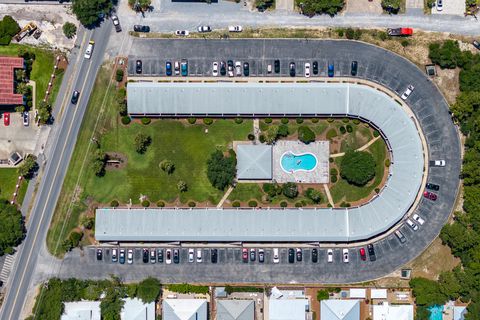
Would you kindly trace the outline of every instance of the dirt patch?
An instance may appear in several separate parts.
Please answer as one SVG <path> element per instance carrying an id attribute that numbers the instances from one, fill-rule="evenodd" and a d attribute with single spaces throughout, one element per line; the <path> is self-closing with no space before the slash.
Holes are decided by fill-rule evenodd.
<path id="1" fill-rule="evenodd" d="M 384 11 L 383 10 L 381 6 L 381 0 L 371 0 L 373 1 L 365 0 L 347 0 L 345 8 L 344 13 L 367 13 L 380 14 Z"/>
<path id="2" fill-rule="evenodd" d="M 127 164 L 127 158 L 124 154 L 116 152 L 106 152 L 107 155 L 106 170 L 119 170 L 125 168 Z"/>
<path id="3" fill-rule="evenodd" d="M 453 69 L 441 69 L 438 67 L 436 68 L 437 76 L 433 78 L 434 83 L 440 88 L 448 103 L 451 104 L 455 103 L 456 97 L 460 92 L 459 87 L 459 78 L 460 70 L 459 68 Z"/>

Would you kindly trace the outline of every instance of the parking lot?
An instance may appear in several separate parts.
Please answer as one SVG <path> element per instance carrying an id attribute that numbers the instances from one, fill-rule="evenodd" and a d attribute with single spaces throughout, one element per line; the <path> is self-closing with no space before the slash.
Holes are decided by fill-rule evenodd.
<path id="1" fill-rule="evenodd" d="M 29 119 L 29 126 L 24 126 L 21 114 L 17 112 L 10 112 L 10 122 L 8 126 L 4 124 L 5 113 L 3 113 L 0 125 L 0 160 L 6 160 L 12 152 L 16 151 L 23 155 L 34 152 L 38 138 L 38 133 L 40 129 L 35 123 L 32 123 L 33 116 L 30 112 Z"/>

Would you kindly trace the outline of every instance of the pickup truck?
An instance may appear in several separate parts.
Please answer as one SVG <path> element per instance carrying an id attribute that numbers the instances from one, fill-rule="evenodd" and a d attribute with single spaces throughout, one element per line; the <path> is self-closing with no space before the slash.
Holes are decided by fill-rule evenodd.
<path id="1" fill-rule="evenodd" d="M 387 29 L 387 34 L 390 36 L 412 36 L 413 34 L 413 29 L 411 28 L 391 28 Z"/>

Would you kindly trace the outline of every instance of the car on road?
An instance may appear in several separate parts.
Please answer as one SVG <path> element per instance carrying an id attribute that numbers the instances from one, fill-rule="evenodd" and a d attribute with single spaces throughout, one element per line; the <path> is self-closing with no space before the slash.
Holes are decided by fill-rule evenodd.
<path id="1" fill-rule="evenodd" d="M 296 259 L 298 262 L 302 261 L 302 250 L 301 248 L 297 248 L 296 251 Z"/>
<path id="2" fill-rule="evenodd" d="M 177 30 L 173 33 L 177 36 L 187 36 L 189 35 L 189 31 L 187 30 Z"/>
<path id="3" fill-rule="evenodd" d="M 221 61 L 220 64 L 220 74 L 221 76 L 225 76 L 226 74 L 226 63 L 223 61 Z"/>
<path id="4" fill-rule="evenodd" d="M 398 238 L 401 243 L 405 243 L 406 241 L 406 239 L 402 232 L 399 230 L 397 230 L 394 232 L 396 237 Z"/>
<path id="5" fill-rule="evenodd" d="M 181 65 L 181 72 L 182 76 L 187 76 L 188 74 L 188 64 L 187 60 L 182 60 Z"/>
<path id="6" fill-rule="evenodd" d="M 80 92 L 76 90 L 74 90 L 72 94 L 71 101 L 72 104 L 77 104 L 79 98 Z M 8 125 L 7 123 L 6 125 Z"/>
<path id="7" fill-rule="evenodd" d="M 229 26 L 228 29 L 229 32 L 241 32 L 243 31 L 243 27 L 239 25 L 234 25 L 236 26 Z"/>
<path id="8" fill-rule="evenodd" d="M 218 76 L 219 70 L 218 62 L 213 62 L 212 67 L 212 75 L 216 77 Z"/>
<path id="9" fill-rule="evenodd" d="M 167 76 L 171 76 L 172 74 L 172 63 L 169 61 L 167 61 L 165 66 L 166 74 Z"/>
<path id="10" fill-rule="evenodd" d="M 190 248 L 188 254 L 188 261 L 189 263 L 193 263 L 194 261 L 194 249 L 192 248 Z"/>
<path id="11" fill-rule="evenodd" d="M 97 260 L 100 260 L 98 261 L 102 260 L 103 256 L 103 252 L 102 249 L 98 248 L 96 252 L 96 256 Z"/>
<path id="12" fill-rule="evenodd" d="M 344 250 L 343 248 L 342 255 L 343 261 L 344 263 L 348 263 L 349 261 L 349 250 L 345 248 Z"/>
<path id="13" fill-rule="evenodd" d="M 331 62 L 328 66 L 328 77 L 334 77 L 334 64 L 332 63 Z"/>
<path id="14" fill-rule="evenodd" d="M 125 249 L 120 249 L 119 252 L 119 262 L 120 264 L 124 264 L 125 262 Z"/>
<path id="15" fill-rule="evenodd" d="M 423 225 L 425 222 L 425 220 L 417 214 L 414 214 L 412 217 L 412 219 L 418 223 L 419 225 Z"/>
<path id="16" fill-rule="evenodd" d="M 127 263 L 129 264 L 133 264 L 133 249 L 128 249 L 127 256 Z"/>
<path id="17" fill-rule="evenodd" d="M 480 50 L 480 42 L 476 40 L 474 40 L 473 39 L 472 44 L 476 49 Z"/>
<path id="18" fill-rule="evenodd" d="M 117 262 L 118 260 L 118 253 L 116 248 L 114 248 L 113 250 L 112 248 L 112 252 L 111 256 L 112 262 Z"/>
<path id="19" fill-rule="evenodd" d="M 332 249 L 328 249 L 327 252 L 327 261 L 328 263 L 332 263 L 333 261 L 333 251 Z"/>
<path id="20" fill-rule="evenodd" d="M 442 11 L 443 9 L 443 0 L 436 0 L 436 7 L 437 11 Z"/>
<path id="21" fill-rule="evenodd" d="M 134 31 L 137 32 L 142 32 L 146 33 L 150 32 L 150 27 L 145 25 L 134 25 Z"/>
<path id="22" fill-rule="evenodd" d="M 289 73 L 291 77 L 295 77 L 296 71 L 295 64 L 294 62 L 290 62 L 289 67 Z"/>
<path id="23" fill-rule="evenodd" d="M 373 244 L 368 244 L 367 247 L 367 249 L 370 261 L 376 261 L 376 256 Z"/>
<path id="24" fill-rule="evenodd" d="M 351 74 L 352 76 L 356 76 L 357 74 L 358 66 L 358 62 L 356 61 L 352 61 L 351 64 Z"/>
<path id="25" fill-rule="evenodd" d="M 255 261 L 256 259 L 256 250 L 253 248 L 251 248 L 250 251 L 250 261 Z"/>
<path id="26" fill-rule="evenodd" d="M 437 195 L 434 193 L 427 191 L 426 190 L 423 194 L 424 197 L 433 201 L 436 201 L 437 199 Z"/>
<path id="27" fill-rule="evenodd" d="M 312 66 L 312 71 L 314 75 L 317 75 L 319 70 L 318 66 L 318 62 L 317 61 L 313 61 Z"/>
<path id="28" fill-rule="evenodd" d="M 407 89 L 404 92 L 401 96 L 401 99 L 405 100 L 410 96 L 414 89 L 414 86 L 412 85 L 408 85 Z"/>
<path id="29" fill-rule="evenodd" d="M 150 263 L 156 263 L 157 260 L 156 253 L 155 249 L 151 249 L 150 252 Z"/>
<path id="30" fill-rule="evenodd" d="M 243 67 L 243 72 L 244 76 L 249 76 L 249 64 L 248 62 L 244 62 Z"/>
<path id="31" fill-rule="evenodd" d="M 313 263 L 317 263 L 318 261 L 318 249 L 314 248 L 313 250 L 312 248 L 312 261 Z"/>
<path id="32" fill-rule="evenodd" d="M 240 61 L 236 61 L 235 64 L 235 75 L 237 76 L 241 76 L 242 74 L 242 65 Z"/>
<path id="33" fill-rule="evenodd" d="M 310 66 L 311 68 L 310 62 L 309 64 L 308 62 L 304 64 L 304 73 L 305 77 L 308 77 L 306 78 L 310 77 Z"/>
<path id="34" fill-rule="evenodd" d="M 276 73 L 280 73 L 280 60 L 276 59 L 278 60 L 274 60 L 274 72 Z"/>
<path id="35" fill-rule="evenodd" d="M 30 112 L 26 111 L 22 113 L 22 118 L 24 127 L 25 126 L 29 126 L 29 113 Z"/>
<path id="36" fill-rule="evenodd" d="M 260 263 L 263 263 L 265 261 L 265 257 L 264 250 L 262 249 L 258 249 L 258 258 Z"/>
<path id="37" fill-rule="evenodd" d="M 171 249 L 167 249 L 166 252 L 166 258 L 165 260 L 166 264 L 171 264 L 172 262 L 172 251 Z"/>
<path id="38" fill-rule="evenodd" d="M 418 225 L 413 222 L 412 220 L 408 219 L 406 219 L 406 222 L 407 224 L 412 230 L 417 231 L 419 229 Z"/>
<path id="39" fill-rule="evenodd" d="M 112 15 L 111 18 L 116 31 L 117 32 L 121 32 L 122 30 L 121 25 L 120 25 L 118 17 L 116 15 Z"/>
<path id="40" fill-rule="evenodd" d="M 164 257 L 164 253 L 163 249 L 157 249 L 157 258 L 159 259 L 157 259 L 159 263 L 163 263 Z"/>
<path id="41" fill-rule="evenodd" d="M 243 248 L 242 251 L 242 259 L 244 263 L 247 263 L 248 261 L 248 250 L 247 248 Z"/>
<path id="42" fill-rule="evenodd" d="M 197 31 L 201 33 L 210 32 L 212 31 L 212 28 L 211 27 L 207 25 L 205 25 L 197 27 Z"/>
<path id="43" fill-rule="evenodd" d="M 135 68 L 137 74 L 141 74 L 143 69 L 143 65 L 141 60 L 136 60 L 135 66 L 136 70 Z"/>
<path id="44" fill-rule="evenodd" d="M 175 61 L 174 64 L 174 73 L 175 75 L 179 75 L 180 73 L 180 63 L 177 61 Z"/>
<path id="45" fill-rule="evenodd" d="M 218 250 L 216 249 L 211 249 L 211 262 L 213 263 L 217 263 L 218 259 Z"/>
<path id="46" fill-rule="evenodd" d="M 197 249 L 196 254 L 196 259 L 197 263 L 201 263 L 202 261 L 202 249 Z"/>
<path id="47" fill-rule="evenodd" d="M 439 191 L 440 187 L 439 185 L 431 183 L 427 183 L 426 185 L 426 189 L 434 190 L 435 191 Z"/>
<path id="48" fill-rule="evenodd" d="M 295 250 L 293 248 L 289 248 L 288 251 L 288 262 L 290 263 L 294 263 L 295 259 Z"/>
<path id="49" fill-rule="evenodd" d="M 142 259 L 143 263 L 148 263 L 149 259 L 149 250 L 146 248 L 144 248 L 142 254 Z"/>
<path id="50" fill-rule="evenodd" d="M 364 248 L 362 246 L 359 250 L 360 257 L 362 261 L 366 261 L 366 252 Z"/>
<path id="51" fill-rule="evenodd" d="M 231 77 L 235 76 L 234 75 L 234 64 L 232 60 L 228 60 L 227 63 L 228 76 Z"/>
<path id="52" fill-rule="evenodd" d="M 84 56 L 84 58 L 89 59 L 91 58 L 94 48 L 94 44 L 96 43 L 92 40 L 90 40 L 88 45 L 87 46 Z"/>
<path id="53" fill-rule="evenodd" d="M 177 264 L 180 262 L 179 252 L 179 249 L 174 249 L 173 252 L 173 261 L 176 265 Z"/>
<path id="54" fill-rule="evenodd" d="M 273 262 L 274 264 L 278 264 L 280 262 L 279 255 L 279 250 L 278 248 L 274 248 L 273 251 Z"/>
<path id="55" fill-rule="evenodd" d="M 439 167 L 444 167 L 446 163 L 445 160 L 432 160 L 430 161 L 429 162 L 430 166 Z"/>

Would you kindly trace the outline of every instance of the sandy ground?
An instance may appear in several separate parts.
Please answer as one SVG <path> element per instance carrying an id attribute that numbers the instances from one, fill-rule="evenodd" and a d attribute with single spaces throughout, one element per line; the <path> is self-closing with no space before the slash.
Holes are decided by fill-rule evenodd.
<path id="1" fill-rule="evenodd" d="M 70 5 L 37 5 L 33 6 L 0 4 L 0 18 L 7 14 L 12 16 L 19 24 L 21 28 L 29 22 L 33 22 L 42 30 L 42 34 L 38 40 L 32 37 L 26 37 L 20 42 L 22 43 L 48 47 L 51 48 L 64 50 L 68 50 L 72 48 L 74 44 L 75 38 L 69 39 L 64 36 L 62 29 L 63 24 L 68 21 L 74 23 L 78 26 L 78 22 L 70 11 Z"/>
<path id="2" fill-rule="evenodd" d="M 375 0 L 371 1 L 367 0 L 347 0 L 346 2 L 345 13 L 366 13 L 381 14 L 383 11 L 381 5 L 381 0 Z"/>

